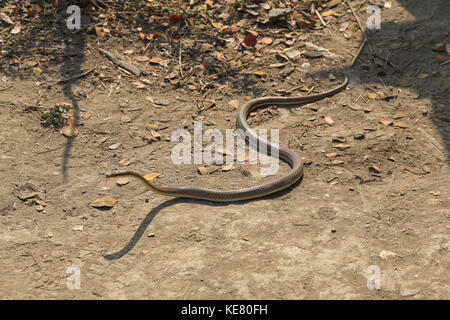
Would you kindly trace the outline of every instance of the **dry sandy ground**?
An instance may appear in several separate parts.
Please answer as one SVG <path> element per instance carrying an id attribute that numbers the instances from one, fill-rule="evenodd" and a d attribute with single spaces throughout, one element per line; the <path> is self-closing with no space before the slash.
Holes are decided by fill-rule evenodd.
<path id="1" fill-rule="evenodd" d="M 2 32 L 2 56 L 0 74 L 0 175 L 0 298 L 101 299 L 450 299 L 449 250 L 450 213 L 449 137 L 448 123 L 450 64 L 439 65 L 436 55 L 449 60 L 449 53 L 430 49 L 439 42 L 449 43 L 449 1 L 392 1 L 392 8 L 382 8 L 382 29 L 368 32 L 371 45 L 390 61 L 376 65 L 366 46 L 353 68 L 348 67 L 363 37 L 357 26 L 348 40 L 339 30 L 344 22 L 354 20 L 346 5 L 337 4 L 326 28 L 301 30 L 287 24 L 258 27 L 259 38 L 272 37 L 272 44 L 259 48 L 262 57 L 254 57 L 251 50 L 231 50 L 217 38 L 231 38 L 227 31 L 219 35 L 210 24 L 200 24 L 177 29 L 147 20 L 90 16 L 93 24 L 110 19 L 111 34 L 102 40 L 88 28 L 74 34 L 64 29 L 64 16 L 47 12 L 23 22 L 24 28 L 18 35 Z M 341 70 L 350 77 L 350 86 L 339 94 L 307 106 L 258 111 L 250 120 L 256 128 L 280 128 L 280 144 L 298 152 L 306 161 L 304 180 L 283 193 L 249 202 L 218 205 L 207 202 L 174 199 L 149 192 L 133 179 L 122 187 L 104 177 L 108 172 L 126 170 L 162 173 L 154 182 L 167 185 L 193 185 L 227 189 L 254 185 L 271 178 L 260 178 L 258 165 L 236 165 L 228 172 L 210 165 L 208 175 L 200 175 L 195 164 L 175 166 L 170 159 L 172 131 L 183 127 L 191 131 L 194 119 L 202 119 L 206 128 L 233 129 L 237 111 L 229 101 L 238 100 L 241 104 L 254 97 L 281 94 L 299 85 L 294 94 L 318 93 L 339 84 Z M 79 136 L 69 140 L 57 131 L 43 126 L 40 119 L 42 109 L 62 100 L 74 104 L 69 114 L 78 120 Z M 98 47 L 120 54 L 149 74 L 138 79 L 123 72 L 98 52 Z M 213 51 L 224 52 L 232 61 L 249 63 L 247 69 L 225 75 L 220 71 L 229 67 Z M 379 266 L 382 287 L 376 291 L 368 289 L 368 267 Z M 291 48 L 310 53 L 287 62 L 270 51 Z M 104 196 L 114 196 L 119 202 L 109 210 L 90 207 L 91 201 Z M 327 49 L 339 57 L 313 57 L 303 42 L 308 41 Z M 141 26 L 146 33 L 157 32 L 146 53 L 138 53 L 146 45 L 132 29 Z M 80 268 L 80 289 L 67 289 L 69 266 Z M 131 57 L 144 55 L 170 61 L 167 66 L 136 61 Z M 237 33 L 257 27 L 249 14 L 239 10 L 239 16 L 228 25 L 246 18 L 250 21 Z M 358 15 L 366 21 L 365 1 L 352 1 Z M 152 142 L 147 123 L 157 124 L 160 138 Z M 93 68 L 93 72 L 69 82 L 54 82 Z M 182 78 L 179 72 L 179 42 L 169 39 L 182 39 Z M 44 73 L 35 75 L 26 64 L 34 61 Z M 301 65 L 307 61 L 313 68 L 309 74 L 301 73 Z M 269 74 L 268 80 L 244 71 L 263 71 Z M 185 75 L 197 65 L 202 65 L 190 78 Z M 21 64 L 9 64 L 14 55 L 21 58 Z M 37 203 L 39 199 L 47 203 L 42 212 Z M 118 163 L 127 158 L 130 162 L 125 168 Z M 283 163 L 278 176 L 289 169 Z M 130 48 L 137 52 L 130 55 L 122 53 Z M 277 27 L 291 30 L 274 33 Z M 281 61 L 285 66 L 268 67 Z M 259 7 L 251 9 L 261 13 L 266 10 Z M 120 142 L 116 150 L 107 147 Z M 338 153 L 333 159 L 325 154 Z M 21 16 L 9 13 L 14 20 Z"/>

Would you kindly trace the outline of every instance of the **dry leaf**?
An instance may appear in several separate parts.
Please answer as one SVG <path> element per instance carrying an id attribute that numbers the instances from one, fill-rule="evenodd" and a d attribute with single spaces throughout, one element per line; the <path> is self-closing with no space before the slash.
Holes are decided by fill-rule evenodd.
<path id="1" fill-rule="evenodd" d="M 206 175 L 208 173 L 208 169 L 207 168 L 203 166 L 199 166 L 198 169 L 199 173 L 202 175 Z"/>
<path id="2" fill-rule="evenodd" d="M 79 132 L 74 120 L 70 118 L 69 117 L 66 121 L 66 125 L 61 129 L 61 133 L 65 136 L 69 138 L 74 138 L 78 136 Z"/>
<path id="3" fill-rule="evenodd" d="M 42 69 L 41 69 L 37 67 L 36 67 L 34 68 L 33 69 L 33 74 L 36 76 L 38 76 L 42 73 Z"/>
<path id="4" fill-rule="evenodd" d="M 418 78 L 423 79 L 429 78 L 427 77 L 430 76 L 426 73 L 422 73 L 418 75 Z"/>
<path id="5" fill-rule="evenodd" d="M 116 150 L 121 144 L 122 143 L 116 143 L 107 147 L 111 150 Z"/>
<path id="6" fill-rule="evenodd" d="M 334 122 L 330 117 L 326 116 L 325 115 L 324 119 L 326 123 L 330 125 L 330 126 L 334 124 Z"/>
<path id="7" fill-rule="evenodd" d="M 17 64 L 21 61 L 20 60 L 16 58 L 11 58 L 9 61 L 9 63 L 10 65 Z"/>
<path id="8" fill-rule="evenodd" d="M 21 25 L 17 25 L 9 32 L 12 34 L 16 34 L 20 33 L 20 32 L 22 28 L 22 26 Z"/>
<path id="9" fill-rule="evenodd" d="M 273 39 L 268 37 L 265 37 L 261 39 L 261 42 L 266 45 L 270 45 L 273 41 Z"/>
<path id="10" fill-rule="evenodd" d="M 337 155 L 337 153 L 335 152 L 331 153 L 329 153 L 325 155 L 327 158 L 335 158 Z"/>
<path id="11" fill-rule="evenodd" d="M 376 173 L 380 173 L 381 171 L 381 169 L 377 166 L 373 165 L 368 167 L 369 171 Z"/>
<path id="12" fill-rule="evenodd" d="M 101 39 L 105 37 L 105 31 L 103 27 L 95 27 L 96 34 L 100 39 L 101 37 Z"/>
<path id="13" fill-rule="evenodd" d="M 119 163 L 120 166 L 128 166 L 131 162 L 132 161 L 128 158 L 124 158 L 126 159 L 122 159 Z"/>
<path id="14" fill-rule="evenodd" d="M 146 62 L 150 60 L 147 56 L 136 56 L 135 59 L 136 61 L 141 62 Z"/>
<path id="15" fill-rule="evenodd" d="M 150 181 L 158 177 L 159 175 L 160 177 L 160 173 L 158 172 L 150 172 L 146 174 L 145 173 L 144 178 L 148 181 Z"/>
<path id="16" fill-rule="evenodd" d="M 227 165 L 226 165 L 222 167 L 222 171 L 226 171 L 225 172 L 229 171 L 233 168 L 233 164 L 232 163 Z"/>
<path id="17" fill-rule="evenodd" d="M 384 251 L 381 251 L 379 255 L 382 259 L 386 259 L 390 257 L 394 257 L 398 255 L 397 254 L 393 252 L 382 250 Z"/>
<path id="18" fill-rule="evenodd" d="M 326 17 L 331 15 L 335 12 L 332 10 L 328 10 L 322 13 L 322 17 Z"/>
<path id="19" fill-rule="evenodd" d="M 133 85 L 137 88 L 139 89 L 143 89 L 145 88 L 145 84 L 143 84 L 143 83 L 139 81 L 135 81 L 134 83 L 133 81 Z"/>
<path id="20" fill-rule="evenodd" d="M 174 23 L 182 23 L 184 20 L 184 15 L 182 14 L 174 14 L 169 17 L 169 22 Z"/>
<path id="21" fill-rule="evenodd" d="M 436 56 L 437 61 L 440 63 L 442 63 L 446 61 L 447 59 L 443 56 L 440 55 Z"/>
<path id="22" fill-rule="evenodd" d="M 261 71 L 257 71 L 252 74 L 254 74 L 261 77 L 264 81 L 268 79 L 269 78 L 269 74 L 267 72 Z"/>
<path id="23" fill-rule="evenodd" d="M 82 119 L 85 120 L 89 119 L 91 116 L 91 114 L 87 112 L 83 112 L 81 115 Z"/>
<path id="24" fill-rule="evenodd" d="M 11 19 L 6 13 L 0 12 L 0 16 L 2 20 L 6 23 L 11 25 L 15 23 L 11 20 Z"/>
<path id="25" fill-rule="evenodd" d="M 111 196 L 105 196 L 107 197 L 102 197 L 97 199 L 90 203 L 90 206 L 98 208 L 103 207 L 110 207 L 110 208 L 117 204 L 118 200 L 115 198 Z"/>
<path id="26" fill-rule="evenodd" d="M 161 136 L 158 132 L 152 129 L 150 131 L 153 137 L 156 138 L 160 138 Z"/>
<path id="27" fill-rule="evenodd" d="M 161 58 L 155 57 L 154 58 L 150 58 L 149 61 L 149 63 L 158 64 L 163 65 L 163 60 Z"/>
<path id="28" fill-rule="evenodd" d="M 131 117 L 127 116 L 123 116 L 122 118 L 121 116 L 121 122 L 123 123 L 127 123 L 131 121 Z"/>
<path id="29" fill-rule="evenodd" d="M 246 30 L 246 34 L 244 38 L 243 45 L 244 47 L 249 48 L 255 47 L 255 46 L 257 42 L 257 38 L 258 34 L 254 31 L 249 31 L 251 30 L 247 31 Z"/>
<path id="30" fill-rule="evenodd" d="M 379 122 L 384 125 L 388 126 L 392 124 L 392 121 L 381 119 L 383 118 L 379 118 Z"/>
<path id="31" fill-rule="evenodd" d="M 371 92 L 367 94 L 368 98 L 372 99 L 376 99 L 377 95 L 374 93 Z"/>

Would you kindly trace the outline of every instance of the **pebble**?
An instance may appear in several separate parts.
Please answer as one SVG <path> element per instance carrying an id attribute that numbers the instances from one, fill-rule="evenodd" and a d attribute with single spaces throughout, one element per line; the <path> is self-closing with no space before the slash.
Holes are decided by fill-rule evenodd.
<path id="1" fill-rule="evenodd" d="M 435 51 L 440 52 L 444 52 L 445 50 L 445 44 L 441 42 L 439 42 L 432 46 L 432 50 Z"/>
<path id="2" fill-rule="evenodd" d="M 354 139 L 359 140 L 363 139 L 365 138 L 365 134 L 363 133 L 357 133 L 354 135 Z"/>
<path id="3" fill-rule="evenodd" d="M 283 8 L 274 8 L 269 11 L 269 19 L 270 21 L 274 21 L 279 19 L 285 16 L 292 11 L 291 9 Z"/>

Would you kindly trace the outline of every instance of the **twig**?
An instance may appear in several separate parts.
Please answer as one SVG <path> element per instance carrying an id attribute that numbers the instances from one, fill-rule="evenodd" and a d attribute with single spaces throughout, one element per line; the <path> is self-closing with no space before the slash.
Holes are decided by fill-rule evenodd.
<path id="1" fill-rule="evenodd" d="M 364 39 L 357 52 L 353 58 L 352 63 L 351 61 L 350 67 L 352 67 L 356 61 L 366 44 L 367 42 L 367 38 L 364 38 Z"/>
<path id="2" fill-rule="evenodd" d="M 94 68 L 91 69 L 86 71 L 80 74 L 76 75 L 75 76 L 64 79 L 57 80 L 56 82 L 58 83 L 65 82 L 76 79 L 83 77 L 87 75 L 96 69 Z"/>
<path id="3" fill-rule="evenodd" d="M 181 58 L 182 50 L 182 40 L 180 40 L 179 53 L 179 67 L 181 76 L 184 77 L 182 67 L 182 62 Z"/>
<path id="4" fill-rule="evenodd" d="M 314 10 L 315 14 L 316 14 L 323 25 L 325 27 L 327 27 L 327 25 L 323 19 L 322 18 L 320 14 L 317 10 Z"/>
<path id="5" fill-rule="evenodd" d="M 128 62 L 118 58 L 117 56 L 103 49 L 98 48 L 98 50 L 114 63 L 126 70 L 132 73 L 136 76 L 139 77 L 144 72 L 132 64 Z"/>
<path id="6" fill-rule="evenodd" d="M 364 37 L 367 42 L 369 48 L 373 56 L 374 55 L 375 55 L 374 51 L 371 45 L 359 19 L 349 1 L 347 1 L 347 3 L 352 13 L 355 18 L 358 25 L 360 29 L 361 30 Z"/>

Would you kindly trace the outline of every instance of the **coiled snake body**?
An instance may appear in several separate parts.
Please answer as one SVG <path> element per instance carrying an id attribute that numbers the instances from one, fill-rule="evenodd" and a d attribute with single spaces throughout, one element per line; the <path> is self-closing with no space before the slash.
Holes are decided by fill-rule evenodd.
<path id="1" fill-rule="evenodd" d="M 279 158 L 285 161 L 291 166 L 291 170 L 283 176 L 272 181 L 251 187 L 228 191 L 224 190 L 216 190 L 197 187 L 182 186 L 178 187 L 159 186 L 145 179 L 141 174 L 131 171 L 109 174 L 108 177 L 120 177 L 131 176 L 136 178 L 144 184 L 147 188 L 156 193 L 168 196 L 177 197 L 198 199 L 219 202 L 227 202 L 247 200 L 262 197 L 285 189 L 297 182 L 303 176 L 303 163 L 299 155 L 292 151 L 286 148 L 276 146 L 267 141 L 260 138 L 249 126 L 246 120 L 249 113 L 256 108 L 267 105 L 292 105 L 306 103 L 319 100 L 332 95 L 344 89 L 349 82 L 346 76 L 344 82 L 338 86 L 332 89 L 316 95 L 293 97 L 283 97 L 271 96 L 253 99 L 244 104 L 239 111 L 236 126 L 248 134 L 249 140 L 257 141 L 258 148 L 263 148 L 263 150 L 271 150 L 276 154 L 278 150 Z"/>

